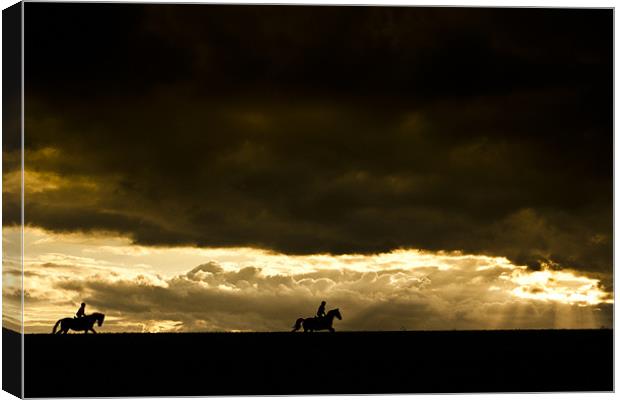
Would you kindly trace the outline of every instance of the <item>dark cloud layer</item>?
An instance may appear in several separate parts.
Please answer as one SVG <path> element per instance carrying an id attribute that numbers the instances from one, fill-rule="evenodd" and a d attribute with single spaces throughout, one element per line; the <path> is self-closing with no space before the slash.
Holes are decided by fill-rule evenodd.
<path id="1" fill-rule="evenodd" d="M 28 223 L 56 231 L 107 230 L 130 235 L 137 243 L 152 245 L 255 246 L 288 253 L 373 252 L 402 247 L 453 250 L 500 255 L 536 268 L 542 263 L 606 274 L 612 271 L 612 10 L 337 7 L 62 4 L 26 4 L 26 168 L 43 182 L 58 179 L 54 187 L 30 191 L 25 209 Z"/>

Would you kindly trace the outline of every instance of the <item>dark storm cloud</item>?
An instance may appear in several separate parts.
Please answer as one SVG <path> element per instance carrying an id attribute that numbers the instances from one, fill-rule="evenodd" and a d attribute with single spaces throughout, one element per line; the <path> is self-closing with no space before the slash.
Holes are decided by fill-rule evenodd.
<path id="1" fill-rule="evenodd" d="M 612 212 L 612 11 L 604 10 L 366 8 L 362 7 L 311 7 L 47 4 L 26 5 L 27 170 L 42 183 L 56 177 L 57 185 L 40 191 L 32 187 L 26 203 L 27 222 L 56 231 L 107 230 L 130 235 L 137 243 L 150 245 L 255 246 L 288 253 L 373 252 L 401 247 L 452 250 L 500 255 L 537 268 L 543 263 L 606 274 L 611 272 Z"/>

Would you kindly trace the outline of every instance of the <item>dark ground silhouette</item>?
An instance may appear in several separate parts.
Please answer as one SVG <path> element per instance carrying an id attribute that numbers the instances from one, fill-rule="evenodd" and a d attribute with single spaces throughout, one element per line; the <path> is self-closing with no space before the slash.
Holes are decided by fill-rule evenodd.
<path id="1" fill-rule="evenodd" d="M 25 393 L 27 397 L 95 396 L 218 395 L 269 394 L 478 392 L 607 391 L 613 390 L 613 330 L 540 330 L 536 331 L 452 331 L 430 332 L 246 333 L 116 334 L 25 335 Z M 81 362 L 68 361 L 66 357 L 74 357 L 79 350 Z M 314 378 L 319 372 L 323 382 L 317 386 Z"/>
<path id="2" fill-rule="evenodd" d="M 21 359 L 22 355 L 21 350 L 21 335 L 13 331 L 2 327 L 2 390 L 12 394 L 17 397 L 22 397 L 21 392 L 21 372 L 22 364 Z"/>

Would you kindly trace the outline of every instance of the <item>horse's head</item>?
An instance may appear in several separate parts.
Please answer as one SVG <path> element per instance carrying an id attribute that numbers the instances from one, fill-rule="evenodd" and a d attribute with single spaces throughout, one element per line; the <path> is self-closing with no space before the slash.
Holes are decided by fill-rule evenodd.
<path id="1" fill-rule="evenodd" d="M 105 315 L 101 313 L 94 313 L 94 315 L 96 318 L 96 319 L 98 326 L 100 326 L 102 325 L 104 321 Z"/>
<path id="2" fill-rule="evenodd" d="M 342 317 L 340 312 L 339 309 L 333 309 L 328 312 L 328 316 L 330 314 L 339 319 L 340 320 L 342 320 Z"/>

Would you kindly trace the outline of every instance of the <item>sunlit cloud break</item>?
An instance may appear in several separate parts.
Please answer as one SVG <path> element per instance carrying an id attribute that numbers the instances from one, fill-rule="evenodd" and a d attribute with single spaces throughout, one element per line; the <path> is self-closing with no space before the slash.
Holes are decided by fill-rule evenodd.
<path id="1" fill-rule="evenodd" d="M 598 280 L 589 278 L 582 276 L 577 276 L 573 273 L 561 271 L 554 271 L 549 269 L 531 272 L 522 269 L 513 272 L 508 278 L 518 285 L 511 292 L 518 297 L 548 301 L 554 301 L 582 306 L 591 305 L 597 305 L 603 303 L 613 303 L 609 294 L 600 289 Z"/>
<path id="2" fill-rule="evenodd" d="M 430 252 L 413 249 L 401 249 L 379 254 L 311 255 L 295 256 L 248 248 L 229 248 L 203 249 L 183 247 L 157 248 L 133 246 L 124 238 L 102 236 L 98 238 L 51 234 L 39 229 L 26 229 L 25 245 L 30 251 L 24 267 L 28 278 L 25 283 L 25 332 L 48 332 L 55 320 L 73 313 L 80 302 L 85 301 L 90 311 L 101 311 L 107 314 L 105 331 L 286 331 L 297 317 L 312 315 L 321 300 L 326 300 L 329 307 L 342 309 L 344 319 L 338 322 L 341 330 L 462 329 L 563 328 L 597 328 L 610 325 L 612 296 L 597 279 L 569 270 L 546 269 L 535 271 L 513 264 L 505 258 L 449 252 Z M 16 287 L 5 292 L 4 301 L 9 306 L 15 302 Z M 8 267 L 5 259 L 5 281 L 19 271 L 15 265 Z M 5 246 L 11 243 L 10 236 L 5 235 Z M 155 264 L 163 259 L 172 265 Z"/>

